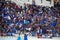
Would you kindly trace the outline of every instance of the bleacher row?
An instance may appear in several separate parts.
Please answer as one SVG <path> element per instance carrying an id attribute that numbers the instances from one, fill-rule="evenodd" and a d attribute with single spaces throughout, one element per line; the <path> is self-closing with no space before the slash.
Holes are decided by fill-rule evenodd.
<path id="1" fill-rule="evenodd" d="M 40 6 L 33 4 L 29 5 L 31 4 L 24 4 L 24 7 L 16 5 L 14 2 L 7 1 L 5 2 L 0 2 L 0 15 L 1 13 L 0 18 L 0 36 L 14 36 L 14 34 L 18 34 L 20 32 L 21 33 L 22 31 L 22 34 L 28 33 L 26 34 L 30 35 L 31 33 L 32 36 L 36 36 L 37 35 L 39 37 L 56 37 L 54 36 L 59 37 L 60 35 L 60 7 L 48 7 Z"/>

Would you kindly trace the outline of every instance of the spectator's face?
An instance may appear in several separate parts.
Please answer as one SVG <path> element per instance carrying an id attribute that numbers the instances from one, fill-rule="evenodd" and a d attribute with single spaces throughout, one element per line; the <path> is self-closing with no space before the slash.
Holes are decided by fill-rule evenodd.
<path id="1" fill-rule="evenodd" d="M 38 23 L 40 20 L 38 17 L 37 19 Z"/>
<path id="2" fill-rule="evenodd" d="M 32 11 L 28 10 L 28 14 L 31 14 L 31 12 Z"/>
<path id="3" fill-rule="evenodd" d="M 10 32 L 12 32 L 12 29 L 10 29 Z"/>
<path id="4" fill-rule="evenodd" d="M 8 26 L 8 30 L 9 29 L 12 27 Z"/>
<path id="5" fill-rule="evenodd" d="M 28 17 L 24 16 L 24 20 L 25 19 Z"/>
<path id="6" fill-rule="evenodd" d="M 8 14 L 11 14 L 9 13 L 11 12 L 7 11 Z"/>
<path id="7" fill-rule="evenodd" d="M 17 11 L 15 14 L 16 18 L 18 15 Z"/>

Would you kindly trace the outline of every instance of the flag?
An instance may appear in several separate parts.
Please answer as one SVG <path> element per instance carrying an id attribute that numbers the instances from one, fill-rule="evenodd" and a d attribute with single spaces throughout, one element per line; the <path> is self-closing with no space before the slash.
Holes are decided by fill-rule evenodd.
<path id="1" fill-rule="evenodd" d="M 20 34 L 19 33 L 17 40 L 21 40 Z"/>
<path id="2" fill-rule="evenodd" d="M 28 40 L 26 33 L 24 36 L 24 40 Z"/>

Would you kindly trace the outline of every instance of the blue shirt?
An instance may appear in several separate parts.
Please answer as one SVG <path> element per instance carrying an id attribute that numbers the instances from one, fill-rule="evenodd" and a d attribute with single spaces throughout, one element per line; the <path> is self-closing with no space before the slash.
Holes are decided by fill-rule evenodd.
<path id="1" fill-rule="evenodd" d="M 52 27 L 56 26 L 56 22 L 51 22 L 50 25 Z"/>
<path id="2" fill-rule="evenodd" d="M 24 24 L 28 25 L 29 21 L 28 20 L 24 20 Z"/>
<path id="3" fill-rule="evenodd" d="M 24 40 L 28 40 L 26 33 L 24 36 Z"/>

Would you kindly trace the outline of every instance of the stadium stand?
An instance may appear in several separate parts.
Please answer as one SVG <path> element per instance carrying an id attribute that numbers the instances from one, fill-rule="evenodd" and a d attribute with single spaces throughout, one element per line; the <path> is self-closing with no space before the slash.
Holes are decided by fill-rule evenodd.
<path id="1" fill-rule="evenodd" d="M 60 35 L 60 7 L 48 7 L 42 6 L 38 6 L 34 4 L 29 5 L 31 4 L 24 4 L 24 7 L 16 5 L 14 2 L 7 1 L 5 2 L 0 2 L 0 15 L 1 13 L 0 18 L 0 36 L 14 36 L 14 34 L 18 34 L 19 32 L 23 34 L 27 33 L 29 35 L 36 36 L 36 34 L 38 38 L 43 37 L 59 37 Z M 59 3 L 59 5 L 60 5 L 60 4 Z"/>

